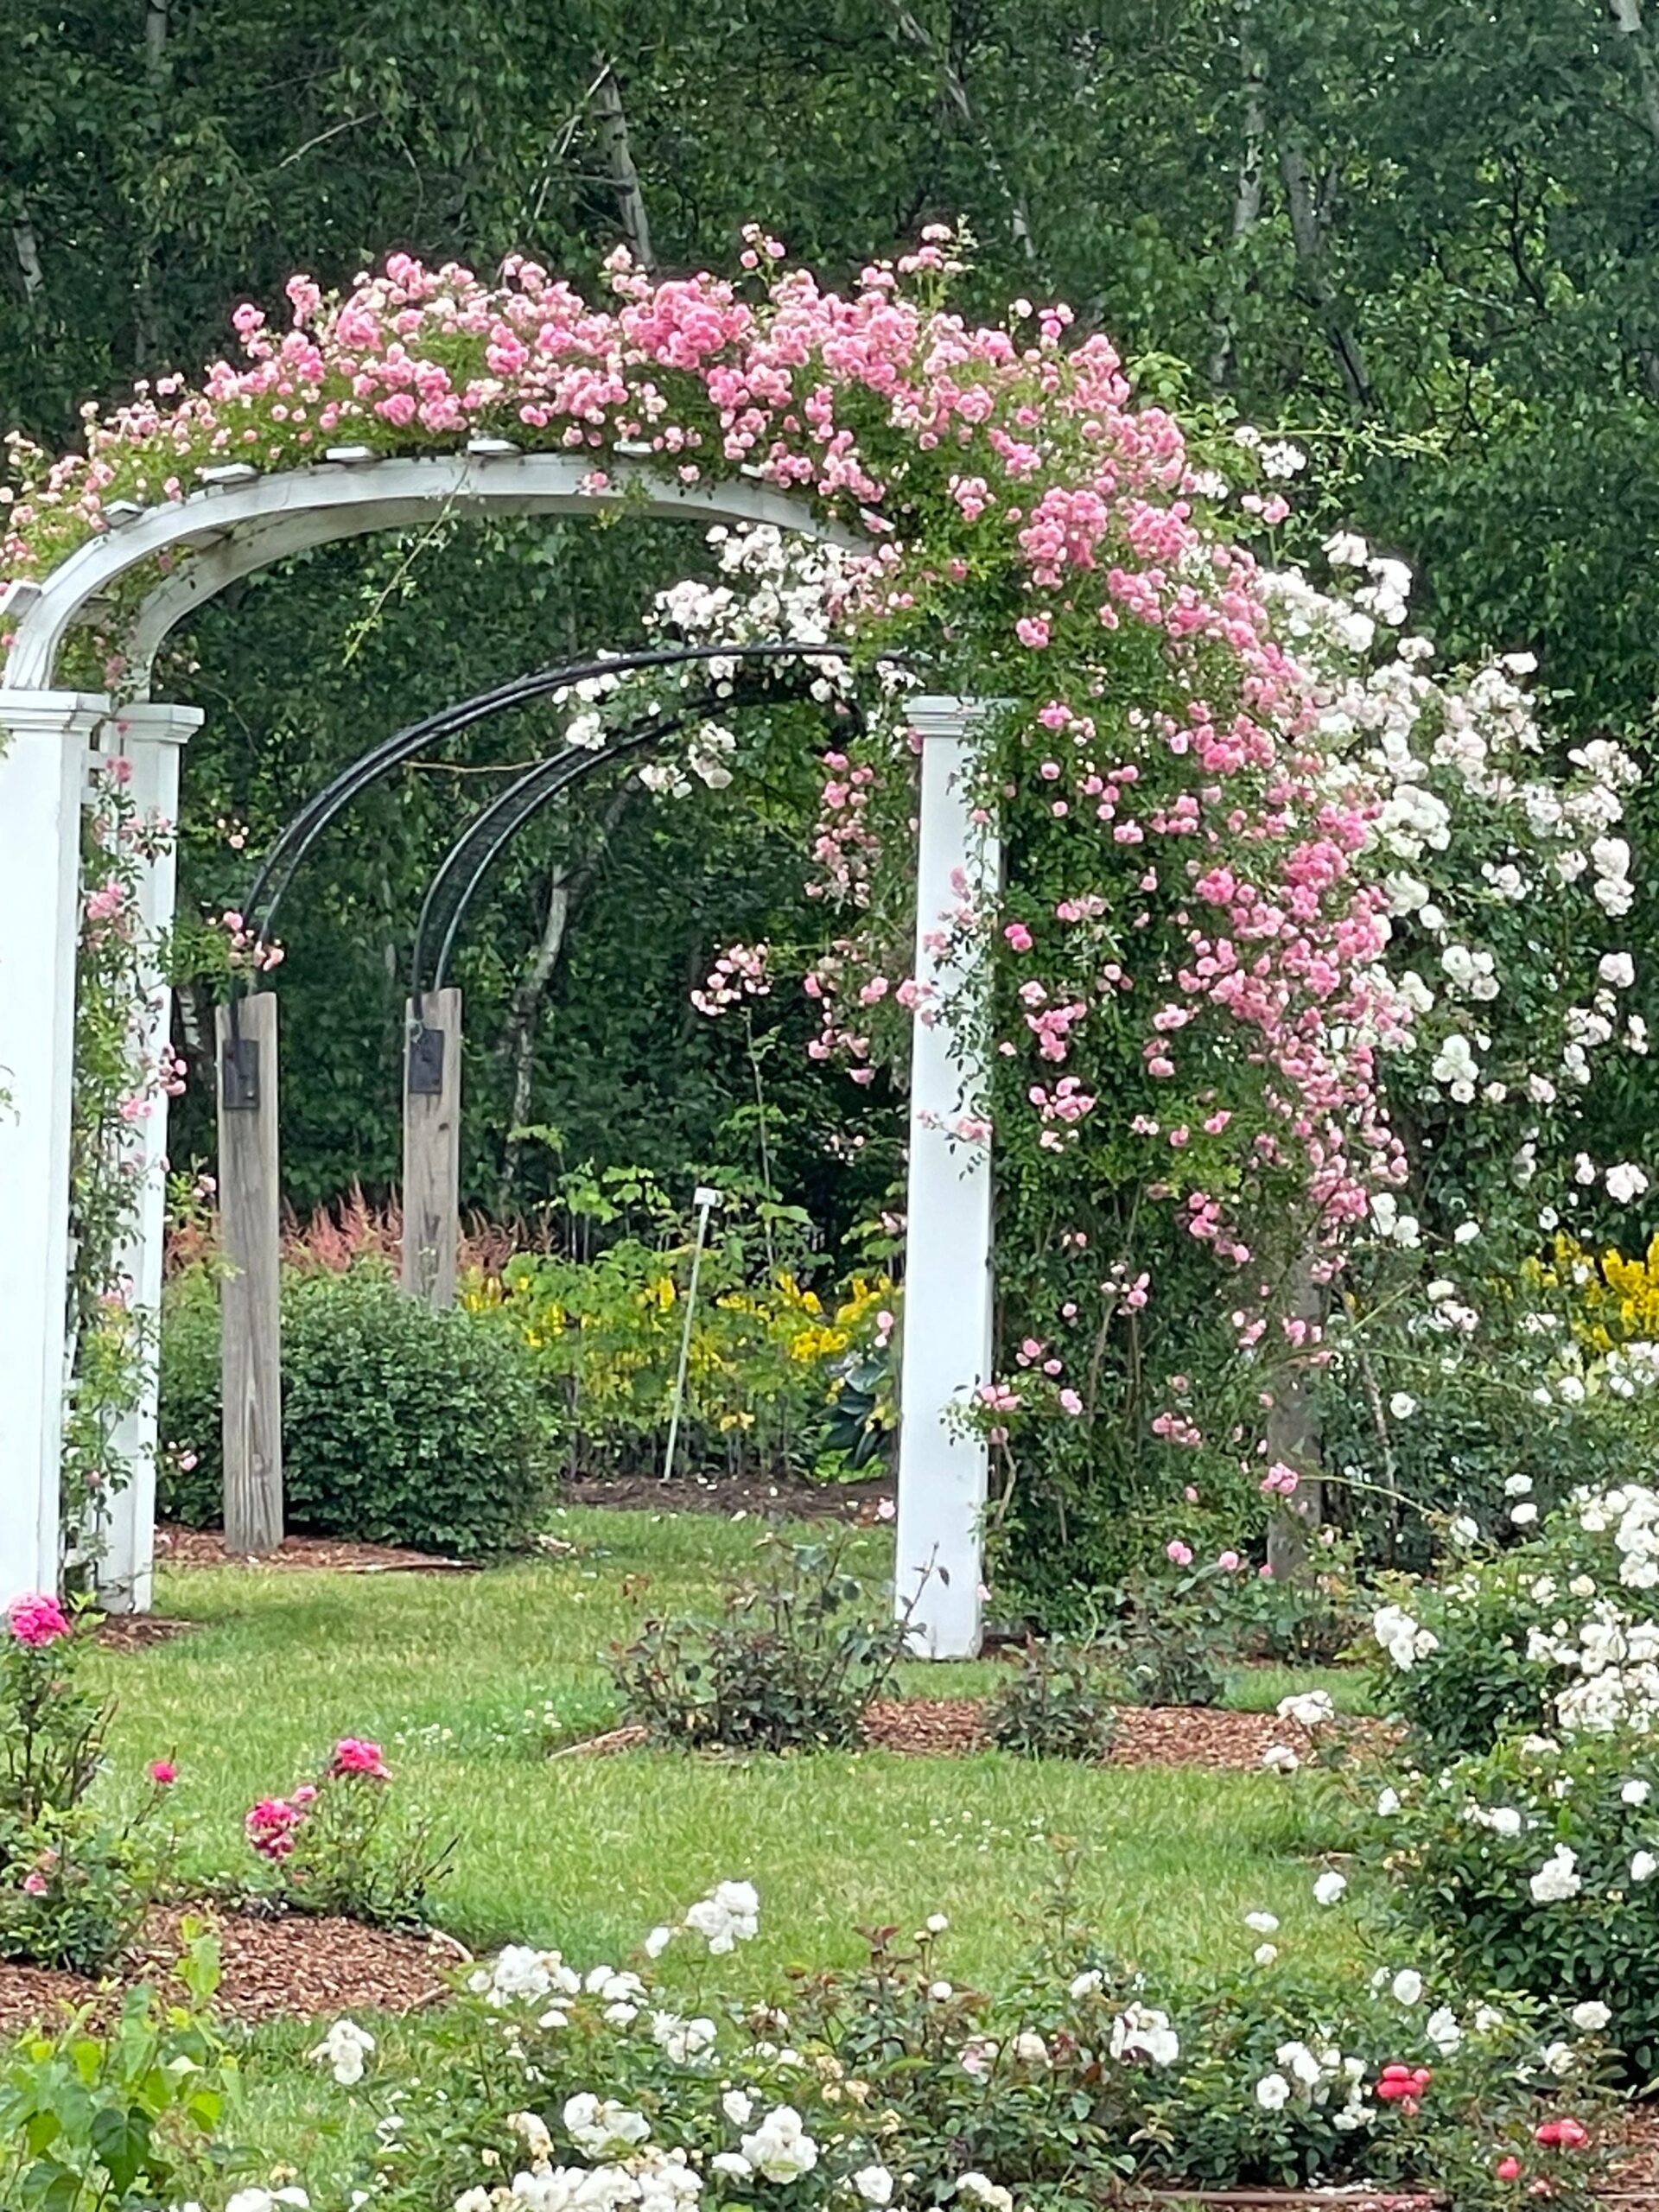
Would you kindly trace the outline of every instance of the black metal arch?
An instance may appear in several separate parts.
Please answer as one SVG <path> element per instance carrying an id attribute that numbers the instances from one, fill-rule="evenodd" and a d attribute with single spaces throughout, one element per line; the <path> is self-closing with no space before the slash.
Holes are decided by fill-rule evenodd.
<path id="1" fill-rule="evenodd" d="M 441 990 L 468 908 L 487 874 L 518 834 L 559 794 L 612 762 L 652 748 L 716 710 L 738 711 L 777 695 L 760 687 L 722 698 L 710 692 L 676 704 L 671 714 L 652 713 L 628 725 L 601 749 L 568 747 L 550 759 L 537 762 L 473 820 L 448 851 L 432 880 L 421 908 L 412 946 L 409 994 L 419 1025 L 433 938 L 437 935 L 436 957 L 431 961 L 431 989 Z"/>
<path id="2" fill-rule="evenodd" d="M 762 663 L 797 658 L 849 660 L 846 645 L 785 640 L 741 645 L 723 644 L 643 649 L 594 658 L 531 674 L 423 718 L 382 741 L 312 797 L 282 831 L 258 872 L 244 909 L 245 926 L 256 949 L 270 942 L 276 914 L 296 871 L 317 839 L 355 798 L 431 743 L 560 690 L 595 678 L 722 660 Z"/>

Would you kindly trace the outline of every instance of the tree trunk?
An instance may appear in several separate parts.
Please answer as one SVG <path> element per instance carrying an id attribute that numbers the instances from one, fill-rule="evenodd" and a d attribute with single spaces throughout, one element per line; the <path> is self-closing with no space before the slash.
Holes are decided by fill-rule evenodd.
<path id="1" fill-rule="evenodd" d="M 900 35 L 925 55 L 934 70 L 943 99 L 957 116 L 965 133 L 978 144 L 994 181 L 1007 206 L 1010 232 L 1029 262 L 1036 261 L 1036 249 L 1027 210 L 1021 198 L 1014 188 L 998 153 L 985 134 L 968 92 L 966 83 L 947 45 L 941 44 L 903 0 L 893 0 L 894 22 Z"/>
<path id="2" fill-rule="evenodd" d="M 1299 146 L 1287 146 L 1280 156 L 1280 169 L 1286 188 L 1295 252 L 1307 296 L 1320 315 L 1349 397 L 1357 410 L 1368 407 L 1372 390 L 1358 339 L 1347 321 L 1339 297 L 1325 266 L 1325 243 L 1329 218 L 1318 209 L 1306 161 Z"/>
<path id="3" fill-rule="evenodd" d="M 1235 321 L 1241 256 L 1261 217 L 1267 130 L 1267 57 L 1255 41 L 1252 0 L 1239 0 L 1239 40 L 1243 93 L 1243 143 L 1231 220 L 1229 266 L 1224 278 L 1208 372 L 1211 388 L 1221 389 L 1229 378 L 1236 338 Z"/>
<path id="4" fill-rule="evenodd" d="M 613 63 L 606 63 L 593 95 L 600 116 L 611 177 L 622 225 L 636 264 L 647 273 L 655 275 L 656 266 L 649 222 L 638 170 L 633 159 L 627 117 Z"/>
<path id="5" fill-rule="evenodd" d="M 1641 0 L 1610 0 L 1610 12 L 1634 64 L 1645 125 L 1656 146 L 1659 148 L 1659 68 L 1645 33 Z"/>
<path id="6" fill-rule="evenodd" d="M 513 991 L 501 1045 L 512 1069 L 512 1093 L 497 1200 L 498 1212 L 505 1217 L 511 1210 L 523 1154 L 523 1132 L 532 1102 L 536 1053 L 542 1007 L 563 954 L 572 918 L 591 888 L 609 841 L 641 787 L 632 775 L 613 793 L 592 845 L 574 873 L 561 865 L 552 872 L 542 935 L 530 963 Z"/>
<path id="7" fill-rule="evenodd" d="M 1306 1573 L 1310 1543 L 1324 1521 L 1321 1440 L 1306 1381 L 1306 1370 L 1300 1363 L 1288 1367 L 1276 1384 L 1266 1427 L 1268 1463 L 1282 1462 L 1295 1470 L 1300 1479 L 1295 1493 L 1274 1512 L 1268 1534 L 1268 1563 L 1276 1581 L 1294 1580 Z M 1323 1323 L 1326 1305 L 1320 1287 L 1313 1279 L 1313 1251 L 1306 1246 L 1292 1264 L 1289 1280 L 1292 1314 L 1312 1326 Z"/>

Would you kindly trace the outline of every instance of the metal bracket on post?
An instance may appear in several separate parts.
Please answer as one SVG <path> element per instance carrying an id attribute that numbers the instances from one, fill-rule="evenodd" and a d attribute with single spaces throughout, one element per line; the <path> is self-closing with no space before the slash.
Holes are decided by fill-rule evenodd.
<path id="1" fill-rule="evenodd" d="M 221 1094 L 224 1109 L 231 1112 L 257 1112 L 261 1104 L 258 1040 L 236 1033 L 234 1028 L 225 1042 L 221 1058 Z"/>
<path id="2" fill-rule="evenodd" d="M 446 1032 L 423 1023 L 410 1029 L 407 1058 L 407 1091 L 410 1096 L 437 1096 L 442 1093 L 445 1062 Z"/>

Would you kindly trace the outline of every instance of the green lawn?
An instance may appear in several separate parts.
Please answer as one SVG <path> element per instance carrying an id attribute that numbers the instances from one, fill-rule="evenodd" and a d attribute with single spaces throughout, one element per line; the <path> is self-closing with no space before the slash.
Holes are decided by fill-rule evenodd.
<path id="1" fill-rule="evenodd" d="M 1021 1957 L 1053 1883 L 1056 1837 L 1084 1846 L 1078 1903 L 1111 1949 L 1150 1962 L 1221 1961 L 1253 1945 L 1243 1916 L 1265 1907 L 1284 1922 L 1281 1943 L 1328 1950 L 1347 1941 L 1350 1916 L 1322 1915 L 1311 1900 L 1313 1862 L 1342 1840 L 1315 1791 L 1265 1775 L 1079 1768 L 990 1753 L 950 1760 L 875 1753 L 729 1760 L 652 1753 L 548 1758 L 545 1728 L 569 1739 L 614 1725 L 614 1705 L 598 1655 L 650 1610 L 712 1606 L 721 1576 L 748 1556 L 756 1529 L 709 1516 L 570 1510 L 556 1524 L 573 1554 L 472 1575 L 359 1576 L 190 1571 L 163 1575 L 157 1610 L 200 1624 L 180 1640 L 99 1661 L 119 1701 L 112 1750 L 125 1775 L 166 1754 L 181 1768 L 172 1800 L 191 1867 L 207 1874 L 246 1865 L 240 1816 L 255 1796 L 285 1790 L 341 1734 L 370 1735 L 385 1744 L 401 1789 L 461 1840 L 434 1904 L 440 1922 L 475 1948 L 512 1939 L 560 1947 L 577 1962 L 621 1959 L 646 1931 L 727 1876 L 753 1879 L 763 1896 L 762 1935 L 741 1961 L 747 1981 L 771 1986 L 790 1963 L 853 1959 L 859 1923 L 950 1915 L 950 1971 L 976 1980 L 1004 1973 Z M 286 2030 L 260 2037 L 251 2066 L 265 2142 L 291 2161 L 341 2101 L 293 2061 L 307 2038 Z M 1342 1678 L 1251 1669 L 1236 1683 L 1237 1703 L 1268 1707 L 1289 1688 Z M 982 1688 L 989 1669 L 906 1668 L 907 1686 L 939 1694 Z M 869 1566 L 880 1572 L 884 1537 L 870 1536 Z"/>

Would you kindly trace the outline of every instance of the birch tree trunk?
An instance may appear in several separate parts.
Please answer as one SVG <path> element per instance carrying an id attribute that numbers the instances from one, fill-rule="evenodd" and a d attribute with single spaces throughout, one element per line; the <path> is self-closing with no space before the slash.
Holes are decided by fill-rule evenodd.
<path id="1" fill-rule="evenodd" d="M 1633 62 L 1646 128 L 1656 146 L 1659 148 L 1659 69 L 1643 22 L 1642 0 L 1610 0 L 1610 10 L 1615 25 Z"/>
<path id="2" fill-rule="evenodd" d="M 1372 390 L 1358 339 L 1348 321 L 1325 265 L 1325 244 L 1330 216 L 1319 207 L 1301 149 L 1292 143 L 1281 153 L 1279 167 L 1287 193 L 1295 253 L 1306 296 L 1320 315 L 1350 400 L 1357 410 L 1369 406 Z"/>
<path id="3" fill-rule="evenodd" d="M 593 92 L 621 223 L 635 262 L 645 271 L 654 276 L 657 267 L 645 198 L 632 153 L 627 118 L 613 63 L 606 62 Z"/>
<path id="4" fill-rule="evenodd" d="M 1281 1462 L 1294 1469 L 1300 1478 L 1296 1491 L 1276 1510 L 1268 1531 L 1268 1563 L 1276 1581 L 1294 1580 L 1306 1572 L 1310 1543 L 1324 1521 L 1321 1440 L 1306 1379 L 1306 1370 L 1300 1364 L 1287 1368 L 1276 1384 L 1267 1425 L 1268 1463 Z M 1313 1274 L 1314 1254 L 1310 1247 L 1303 1247 L 1290 1271 L 1291 1312 L 1309 1326 L 1323 1324 L 1325 1300 Z"/>
<path id="5" fill-rule="evenodd" d="M 1253 0 L 1239 0 L 1238 17 L 1243 100 L 1243 144 L 1231 219 L 1229 266 L 1224 280 L 1216 322 L 1215 341 L 1209 365 L 1209 381 L 1214 389 L 1224 387 L 1230 370 L 1236 337 L 1236 315 L 1242 253 L 1259 222 L 1262 207 L 1267 132 L 1267 65 L 1265 54 L 1255 40 Z"/>

